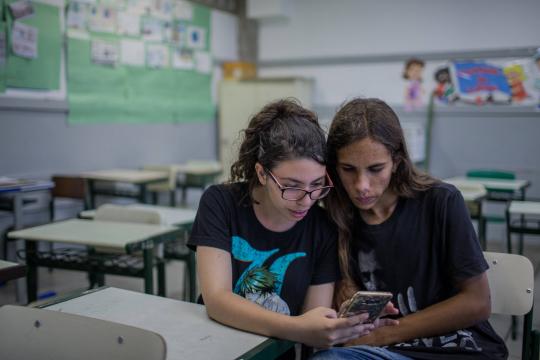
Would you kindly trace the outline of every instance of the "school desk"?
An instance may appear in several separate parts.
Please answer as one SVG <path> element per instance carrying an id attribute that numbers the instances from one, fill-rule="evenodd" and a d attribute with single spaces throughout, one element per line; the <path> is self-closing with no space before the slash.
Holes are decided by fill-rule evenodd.
<path id="1" fill-rule="evenodd" d="M 167 359 L 273 359 L 294 346 L 293 342 L 271 338 L 238 330 L 221 324 L 210 319 L 207 314 L 205 306 L 111 287 L 107 287 L 85 292 L 79 296 L 56 301 L 39 306 L 46 309 L 111 321 L 140 328 L 154 332 L 160 335 L 165 339 L 167 350 Z"/>
<path id="2" fill-rule="evenodd" d="M 443 180 L 447 182 L 473 183 L 471 184 L 479 183 L 485 186 L 485 187 L 488 192 L 488 200 L 499 200 L 502 198 L 495 195 L 499 193 L 509 193 L 512 197 L 503 199 L 506 200 L 514 199 L 519 200 L 524 200 L 526 189 L 530 186 L 530 182 L 528 180 L 518 179 L 504 179 L 482 178 L 475 178 L 460 176 Z"/>
<path id="3" fill-rule="evenodd" d="M 9 238 L 26 239 L 26 262 L 28 267 L 27 284 L 28 302 L 36 301 L 37 289 L 37 266 L 59 268 L 97 273 L 134 276 L 144 278 L 145 293 L 153 293 L 154 248 L 159 244 L 168 241 L 173 241 L 181 231 L 179 228 L 170 226 L 106 221 L 92 221 L 76 219 L 71 219 L 7 233 Z M 89 256 L 55 256 L 55 252 L 37 252 L 37 241 L 54 242 L 106 248 L 118 252 L 125 251 L 128 255 L 139 251 L 143 252 L 143 266 L 140 273 L 131 274 L 125 273 L 129 270 L 127 266 L 106 263 L 106 259 L 102 261 L 97 253 L 95 257 Z M 161 279 L 157 285 L 161 285 Z M 160 293 L 165 292 L 160 289 Z"/>
<path id="4" fill-rule="evenodd" d="M 23 218 L 24 217 L 23 212 L 25 202 L 32 202 L 32 196 L 36 196 L 35 192 L 50 192 L 54 187 L 54 183 L 50 181 L 40 180 L 12 179 L 7 179 L 3 178 L 0 182 L 0 201 L 6 205 L 6 209 L 12 212 L 13 216 L 13 229 L 17 230 L 22 228 L 24 223 Z M 16 289 L 16 297 L 17 301 L 24 302 L 24 293 L 25 289 L 24 280 L 17 280 Z M 20 250 L 22 248 L 22 244 L 16 244 L 16 250 Z M 1 244 L 3 249 L 7 249 L 6 244 Z M 6 259 L 9 254 L 3 254 Z"/>
<path id="5" fill-rule="evenodd" d="M 88 193 L 87 199 L 89 200 L 88 208 L 92 209 L 95 208 L 95 199 L 96 195 L 124 196 L 135 197 L 142 203 L 146 203 L 147 186 L 150 184 L 160 182 L 168 179 L 169 175 L 168 173 L 160 171 L 121 169 L 113 169 L 111 170 L 101 170 L 81 173 L 79 176 L 85 179 L 86 183 L 86 189 Z M 135 196 L 132 192 L 124 192 L 100 188 L 96 186 L 96 182 L 121 183 L 126 183 L 134 185 L 138 187 L 138 191 Z"/>
<path id="6" fill-rule="evenodd" d="M 24 277 L 26 274 L 26 266 L 21 264 L 0 260 L 0 283 L 6 282 L 12 280 Z"/>
<path id="7" fill-rule="evenodd" d="M 160 215 L 162 225 L 168 225 L 178 227 L 184 231 L 184 235 L 182 241 L 166 242 L 164 252 L 164 259 L 170 259 L 184 261 L 186 265 L 184 276 L 184 299 L 196 302 L 196 280 L 195 257 L 193 252 L 189 251 L 185 245 L 187 239 L 187 235 L 191 229 L 196 215 L 196 210 L 185 208 L 175 208 L 152 205 L 134 203 L 134 204 L 124 205 L 129 208 L 157 211 Z M 79 213 L 79 217 L 83 219 L 94 219 L 96 210 L 87 210 Z"/>

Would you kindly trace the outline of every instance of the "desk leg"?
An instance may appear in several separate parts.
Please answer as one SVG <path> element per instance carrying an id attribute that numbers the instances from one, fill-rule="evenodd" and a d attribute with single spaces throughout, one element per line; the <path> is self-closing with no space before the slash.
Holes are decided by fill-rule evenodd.
<path id="1" fill-rule="evenodd" d="M 141 184 L 140 186 L 139 195 L 139 199 L 138 199 L 140 203 L 146 203 L 146 197 L 147 191 L 146 184 Z"/>
<path id="2" fill-rule="evenodd" d="M 20 192 L 16 192 L 14 195 L 13 202 L 14 230 L 23 229 L 23 201 L 24 193 Z M 26 303 L 25 299 L 26 295 L 26 285 L 24 279 L 17 279 L 16 282 L 16 298 L 17 302 L 22 304 Z M 15 248 L 15 259 L 19 250 L 23 250 L 24 248 L 21 240 L 14 240 Z M 8 254 L 5 254 L 7 259 Z"/>
<path id="3" fill-rule="evenodd" d="M 86 179 L 86 187 L 87 193 L 86 197 L 87 207 L 89 209 L 95 209 L 95 181 L 91 179 Z"/>
<path id="4" fill-rule="evenodd" d="M 145 247 L 143 251 L 144 267 L 144 277 L 145 289 L 145 293 L 149 294 L 153 294 L 153 254 L 153 247 Z"/>
<path id="5" fill-rule="evenodd" d="M 37 267 L 35 263 L 34 258 L 36 255 L 37 243 L 34 241 L 26 241 L 26 254 L 27 276 L 26 282 L 27 290 L 27 297 L 28 303 L 30 303 L 37 300 L 37 282 L 38 280 Z"/>

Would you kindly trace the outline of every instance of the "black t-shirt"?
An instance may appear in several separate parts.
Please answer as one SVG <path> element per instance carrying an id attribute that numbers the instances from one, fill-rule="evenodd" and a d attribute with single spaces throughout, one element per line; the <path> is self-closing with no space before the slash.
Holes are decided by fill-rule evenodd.
<path id="1" fill-rule="evenodd" d="M 243 183 L 211 186 L 202 196 L 188 245 L 193 249 L 197 246 L 206 246 L 218 248 L 231 253 L 232 269 L 232 287 L 234 292 L 251 300 L 268 309 L 285 314 L 296 315 L 300 314 L 308 286 L 333 282 L 339 278 L 339 268 L 337 260 L 336 230 L 330 223 L 324 210 L 316 205 L 311 208 L 306 216 L 287 231 L 276 232 L 266 229 L 256 218 L 253 207 L 246 195 L 248 190 L 247 184 Z"/>
<path id="2" fill-rule="evenodd" d="M 458 292 L 454 284 L 459 281 L 484 273 L 488 268 L 460 192 L 451 185 L 442 183 L 433 186 L 430 190 L 418 193 L 414 198 L 400 198 L 393 213 L 389 219 L 378 225 L 368 225 L 358 216 L 358 224 L 353 233 L 352 255 L 350 260 L 356 270 L 355 281 L 367 290 L 391 291 L 394 295 L 393 302 L 403 316 L 412 313 L 449 298 Z M 443 336 L 417 339 L 388 347 L 391 350 L 416 359 L 466 359 L 470 357 L 476 359 L 506 359 L 507 351 L 503 341 L 494 331 L 486 320 L 474 326 L 450 333 Z"/>

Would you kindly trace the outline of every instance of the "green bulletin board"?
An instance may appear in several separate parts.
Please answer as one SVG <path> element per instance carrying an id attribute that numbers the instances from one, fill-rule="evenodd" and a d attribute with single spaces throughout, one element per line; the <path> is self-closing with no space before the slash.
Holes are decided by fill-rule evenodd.
<path id="1" fill-rule="evenodd" d="M 69 112 L 69 123 L 107 123 L 112 122 L 135 123 L 179 122 L 190 121 L 210 121 L 214 119 L 215 110 L 211 96 L 211 71 L 198 71 L 196 67 L 189 69 L 180 69 L 172 66 L 172 59 L 166 67 L 149 67 L 147 57 L 144 65 L 135 66 L 126 64 L 116 59 L 113 64 L 101 64 L 92 56 L 93 41 L 105 41 L 120 49 L 120 42 L 125 39 L 140 41 L 144 41 L 145 51 L 156 41 L 147 41 L 143 35 L 128 35 L 115 32 L 97 32 L 90 29 L 91 25 L 87 25 L 82 37 L 80 29 L 73 31 L 68 30 L 67 45 L 67 73 Z M 210 53 L 210 8 L 191 3 L 192 15 L 189 19 L 169 19 L 169 24 L 180 25 L 184 28 L 193 26 L 204 30 L 204 45 L 191 52 L 203 51 L 208 57 Z M 178 41 L 174 43 L 165 39 L 158 44 L 168 46 L 170 57 L 180 45 Z M 117 1 L 117 8 L 126 10 L 127 2 Z M 111 4 L 110 0 L 105 4 Z"/>
<path id="2" fill-rule="evenodd" d="M 61 60 L 62 38 L 59 7 L 43 3 L 32 1 L 32 5 L 34 9 L 34 14 L 16 21 L 37 28 L 38 32 L 37 49 L 37 58 L 32 59 L 24 58 L 17 56 L 11 51 L 10 44 L 10 31 L 14 22 L 10 12 L 5 6 L 7 36 L 8 42 L 7 61 L 5 71 L 5 86 L 15 88 L 25 88 L 47 90 L 57 90 L 60 86 L 60 68 Z M 7 0 L 5 5 L 15 2 L 17 0 Z"/>

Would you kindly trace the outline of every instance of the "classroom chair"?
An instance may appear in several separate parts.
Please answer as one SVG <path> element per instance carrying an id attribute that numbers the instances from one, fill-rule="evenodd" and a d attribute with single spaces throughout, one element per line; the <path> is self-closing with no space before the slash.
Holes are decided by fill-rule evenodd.
<path id="1" fill-rule="evenodd" d="M 166 356 L 166 343 L 162 336 L 154 332 L 131 326 L 59 311 L 9 305 L 4 305 L 0 310 L 0 351 L 2 359 L 7 360 L 27 359 L 58 360 L 69 360 L 76 359 L 83 360 L 104 359 L 127 360 L 164 360 Z"/>
<path id="2" fill-rule="evenodd" d="M 203 191 L 209 186 L 215 183 L 217 179 L 222 173 L 223 169 L 222 168 L 221 163 L 213 161 L 201 161 L 188 161 L 186 165 L 195 169 L 199 168 L 205 170 L 204 173 L 199 174 L 195 173 L 186 173 L 183 179 L 178 180 L 178 186 L 181 190 L 181 204 L 185 206 L 187 203 L 187 191 L 191 188 L 199 189 Z"/>
<path id="3" fill-rule="evenodd" d="M 167 181 L 150 184 L 147 186 L 148 191 L 152 196 L 152 204 L 158 204 L 159 193 L 168 192 L 169 194 L 169 204 L 172 208 L 176 206 L 176 200 L 177 178 L 177 172 L 174 166 L 166 165 L 145 165 L 142 170 L 169 172 L 169 178 Z"/>
<path id="4" fill-rule="evenodd" d="M 517 177 L 514 172 L 504 170 L 482 169 L 472 169 L 466 172 L 466 178 L 482 178 L 504 180 L 513 180 Z M 492 201 L 506 202 L 513 199 L 517 199 L 517 195 L 513 191 L 495 190 L 490 189 L 485 200 Z M 487 239 L 487 223 L 505 223 L 506 219 L 504 215 L 496 214 L 481 214 L 484 228 L 484 235 Z"/>
<path id="5" fill-rule="evenodd" d="M 523 235 L 540 235 L 540 201 L 511 201 L 506 211 L 507 244 L 507 249 L 508 253 L 512 253 L 512 234 L 519 234 L 518 254 L 523 254 Z"/>
<path id="6" fill-rule="evenodd" d="M 515 338 L 515 316 L 523 316 L 522 360 L 538 360 L 538 356 L 540 345 L 540 333 L 536 330 L 532 330 L 534 295 L 534 269 L 529 259 L 523 256 L 511 254 L 491 252 L 484 252 L 484 256 L 490 267 L 487 272 L 491 295 L 491 310 L 493 314 L 497 314 L 512 315 L 512 326 L 513 338 Z"/>
<path id="7" fill-rule="evenodd" d="M 139 277 L 144 277 L 143 270 L 143 259 L 137 255 L 130 255 L 118 252 L 119 253 L 112 252 L 111 249 L 95 247 L 89 250 L 89 254 L 98 258 L 98 266 L 103 268 L 104 272 L 93 272 L 89 274 L 90 280 L 90 289 L 96 285 L 101 286 L 105 285 L 104 273 L 114 273 L 119 275 Z M 99 221 L 109 221 L 126 222 L 148 224 L 162 224 L 160 213 L 149 209 L 131 208 L 119 205 L 109 204 L 105 204 L 97 208 L 94 220 Z M 157 254 L 155 262 L 157 268 L 158 282 L 158 295 L 162 296 L 166 296 L 165 263 L 161 254 Z"/>

